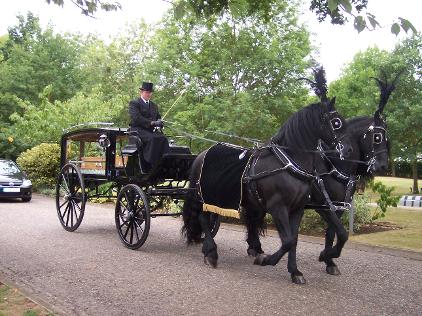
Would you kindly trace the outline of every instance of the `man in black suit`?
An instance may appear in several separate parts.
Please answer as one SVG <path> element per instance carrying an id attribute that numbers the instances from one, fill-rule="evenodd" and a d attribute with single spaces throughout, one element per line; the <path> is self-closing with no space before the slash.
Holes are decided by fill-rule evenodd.
<path id="1" fill-rule="evenodd" d="M 161 117 L 157 105 L 150 100 L 152 96 L 153 88 L 153 83 L 147 82 L 143 82 L 140 88 L 140 98 L 130 101 L 129 106 L 129 110 L 131 131 L 137 131 L 142 141 L 142 148 L 144 160 L 152 166 L 154 166 L 169 149 L 169 144 L 167 138 L 162 133 L 163 122 L 161 121 Z"/>

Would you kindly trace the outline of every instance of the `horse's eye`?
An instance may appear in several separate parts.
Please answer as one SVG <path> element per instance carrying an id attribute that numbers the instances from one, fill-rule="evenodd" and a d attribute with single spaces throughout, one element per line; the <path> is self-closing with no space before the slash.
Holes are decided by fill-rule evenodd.
<path id="1" fill-rule="evenodd" d="M 374 133 L 373 139 L 375 144 L 379 144 L 381 143 L 383 139 L 383 135 L 380 133 Z"/>
<path id="2" fill-rule="evenodd" d="M 342 126 L 342 121 L 338 118 L 334 118 L 330 120 L 331 125 L 333 130 L 337 130 L 341 128 Z"/>

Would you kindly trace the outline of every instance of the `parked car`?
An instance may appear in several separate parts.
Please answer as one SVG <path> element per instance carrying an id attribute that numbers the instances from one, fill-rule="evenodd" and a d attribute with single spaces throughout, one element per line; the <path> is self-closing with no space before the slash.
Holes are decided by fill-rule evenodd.
<path id="1" fill-rule="evenodd" d="M 29 202 L 32 197 L 32 185 L 31 181 L 27 178 L 26 174 L 20 170 L 18 166 L 13 161 L 4 159 L 0 159 L 0 198 L 6 197 L 9 198 L 21 198 L 25 202 Z"/>

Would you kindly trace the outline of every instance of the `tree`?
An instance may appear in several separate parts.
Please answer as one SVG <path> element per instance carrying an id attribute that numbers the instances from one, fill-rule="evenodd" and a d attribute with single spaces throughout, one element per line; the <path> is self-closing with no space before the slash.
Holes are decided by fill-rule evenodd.
<path id="1" fill-rule="evenodd" d="M 112 98 L 106 97 L 99 88 L 92 90 L 91 94 L 85 95 L 82 93 L 78 93 L 72 98 L 64 102 L 60 101 L 50 102 L 48 96 L 50 92 L 51 86 L 47 86 L 42 95 L 42 103 L 38 106 L 28 105 L 23 115 L 13 114 L 11 118 L 14 123 L 7 132 L 13 139 L 18 140 L 23 143 L 28 147 L 32 147 L 43 142 L 59 142 L 61 136 L 64 130 L 74 125 L 91 122 L 113 122 L 120 112 L 128 103 L 128 98 L 123 98 L 119 95 Z"/>
<path id="2" fill-rule="evenodd" d="M 21 112 L 18 99 L 36 105 L 40 102 L 39 96 L 46 86 L 51 85 L 50 96 L 50 101 L 59 100 L 65 100 L 73 96 L 82 86 L 82 81 L 79 62 L 79 55 L 80 45 L 75 37 L 58 35 L 54 33 L 51 27 L 44 31 L 40 29 L 39 19 L 29 12 L 26 17 L 18 15 L 19 25 L 9 28 L 8 37 L 1 49 L 3 60 L 0 64 L 0 102 L 8 101 L 7 107 L 9 112 Z"/>
<path id="3" fill-rule="evenodd" d="M 411 161 L 413 168 L 413 177 L 414 181 L 413 192 L 418 193 L 417 181 L 418 177 L 416 165 L 422 151 L 422 136 L 420 132 L 420 122 L 422 118 L 421 91 L 422 91 L 420 74 L 422 69 L 422 43 L 420 35 L 407 39 L 398 45 L 393 52 L 389 52 L 373 48 L 356 55 L 351 63 L 347 66 L 338 80 L 330 84 L 329 93 L 337 97 L 337 108 L 348 116 L 365 115 L 373 115 L 379 101 L 379 91 L 372 77 L 379 77 L 381 69 L 385 71 L 391 81 L 397 73 L 405 70 L 400 79 L 396 89 L 393 93 L 385 110 L 385 114 L 388 126 L 389 137 L 392 145 L 392 157 L 395 159 Z"/>
<path id="4" fill-rule="evenodd" d="M 200 17 L 209 17 L 223 14 L 226 12 L 233 14 L 240 13 L 251 16 L 259 13 L 267 21 L 272 18 L 272 7 L 278 3 L 278 0 L 262 0 L 258 1 L 250 0 L 180 0 L 175 3 L 175 12 L 178 17 L 189 8 L 193 12 Z M 355 29 L 360 32 L 366 29 L 374 29 L 381 26 L 374 14 L 366 11 L 368 0 L 311 0 L 310 10 L 315 12 L 320 23 L 329 17 L 332 24 L 338 24 L 342 25 L 348 22 L 349 18 L 353 19 Z M 391 32 L 397 35 L 403 29 L 406 33 L 410 30 L 416 34 L 416 30 L 410 21 L 399 16 L 391 25 Z"/>
<path id="5" fill-rule="evenodd" d="M 88 16 L 92 16 L 100 9 L 106 11 L 115 11 L 122 8 L 120 2 L 111 2 L 99 0 L 69 0 L 69 2 L 81 9 L 81 13 Z M 60 6 L 64 7 L 65 0 L 45 0 L 48 4 L 53 3 Z"/>
<path id="6" fill-rule="evenodd" d="M 417 163 L 422 157 L 422 135 L 421 131 L 422 111 L 422 36 L 419 34 L 411 37 L 398 44 L 393 52 L 395 59 L 395 67 L 404 70 L 401 80 L 393 99 L 396 105 L 391 111 L 389 117 L 391 122 L 390 125 L 396 137 L 395 140 L 399 146 L 398 156 L 411 161 L 413 180 L 413 194 L 419 193 Z"/>
<path id="7" fill-rule="evenodd" d="M 199 19 L 193 14 L 188 14 L 177 20 L 171 15 L 167 15 L 150 44 L 156 49 L 153 58 L 144 65 L 147 70 L 145 78 L 157 83 L 157 87 L 160 91 L 158 100 L 164 114 L 183 88 L 188 90 L 178 104 L 166 118 L 182 124 L 183 128 L 209 138 L 217 137 L 208 131 L 223 131 L 248 137 L 268 139 L 288 116 L 304 103 L 306 92 L 301 83 L 297 81 L 309 64 L 309 34 L 297 21 L 297 12 L 293 5 L 279 1 L 271 13 L 273 17 L 267 24 L 260 16 L 235 16 L 227 13 L 221 17 L 210 20 Z"/>

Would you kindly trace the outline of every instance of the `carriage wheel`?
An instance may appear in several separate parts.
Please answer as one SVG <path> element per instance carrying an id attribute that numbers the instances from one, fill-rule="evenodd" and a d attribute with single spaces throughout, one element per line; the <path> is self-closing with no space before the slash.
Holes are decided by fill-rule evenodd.
<path id="1" fill-rule="evenodd" d="M 79 168 L 75 164 L 67 163 L 61 170 L 57 178 L 56 191 L 56 203 L 57 213 L 61 224 L 66 231 L 73 232 L 78 228 L 82 221 L 84 214 L 86 200 L 84 182 Z"/>
<path id="2" fill-rule="evenodd" d="M 218 231 L 220 226 L 221 218 L 218 214 L 214 213 L 210 213 L 209 225 L 210 225 L 211 236 L 214 238 L 216 235 Z"/>
<path id="3" fill-rule="evenodd" d="M 140 187 L 134 184 L 128 184 L 121 189 L 117 198 L 115 213 L 115 221 L 118 234 L 123 244 L 130 249 L 137 249 L 143 245 L 147 238 L 150 227 L 150 209 L 146 195 Z"/>

